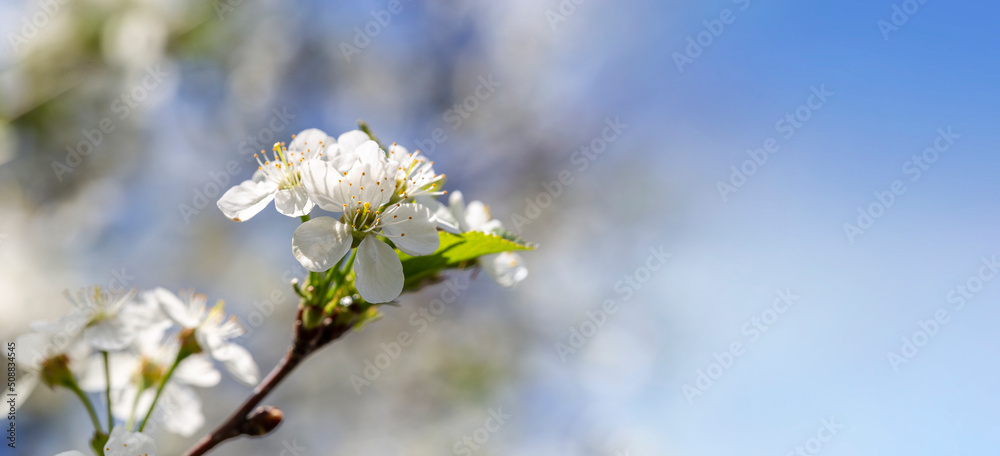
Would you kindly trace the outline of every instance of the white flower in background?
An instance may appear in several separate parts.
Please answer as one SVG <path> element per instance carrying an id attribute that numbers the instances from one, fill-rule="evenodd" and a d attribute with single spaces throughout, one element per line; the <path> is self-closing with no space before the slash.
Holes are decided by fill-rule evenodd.
<path id="1" fill-rule="evenodd" d="M 502 223 L 498 220 L 493 219 L 488 206 L 479 201 L 472 201 L 466 206 L 462 193 L 457 191 L 451 194 L 449 200 L 449 208 L 458 230 L 453 232 L 462 232 L 477 231 L 487 233 L 503 229 Z M 478 263 L 495 282 L 504 287 L 510 287 L 525 279 L 529 272 L 523 264 L 521 256 L 513 252 L 503 252 L 498 254 L 484 255 L 478 259 Z"/>
<path id="2" fill-rule="evenodd" d="M 156 448 L 154 440 L 150 436 L 138 432 L 134 433 L 126 432 L 122 426 L 117 426 L 112 431 L 104 448 L 104 456 L 156 456 Z M 67 451 L 54 456 L 88 456 L 78 451 Z"/>
<path id="3" fill-rule="evenodd" d="M 112 291 L 106 292 L 97 287 L 83 288 L 75 293 L 66 292 L 66 298 L 76 307 L 73 311 L 53 323 L 37 323 L 31 326 L 38 331 L 54 334 L 61 334 L 66 337 L 76 338 L 82 330 L 83 339 L 93 348 L 100 351 L 113 351 L 120 350 L 128 346 L 134 337 L 140 323 L 132 312 L 126 309 L 126 305 L 131 301 L 135 294 L 134 290 L 124 293 Z"/>
<path id="4" fill-rule="evenodd" d="M 233 317 L 225 318 L 221 302 L 210 310 L 206 309 L 207 296 L 183 291 L 182 298 L 163 288 L 157 288 L 154 292 L 163 310 L 170 319 L 185 329 L 194 331 L 194 336 L 200 348 L 212 358 L 220 362 L 235 379 L 249 386 L 255 385 L 259 380 L 259 370 L 249 351 L 230 340 L 242 335 L 245 331 Z"/>
<path id="5" fill-rule="evenodd" d="M 154 440 L 149 436 L 143 433 L 138 432 L 132 433 L 128 432 L 121 426 L 117 426 L 112 430 L 104 449 L 104 456 L 156 456 L 157 451 Z"/>
<path id="6" fill-rule="evenodd" d="M 324 149 L 333 139 L 319 129 L 307 129 L 294 136 L 292 143 L 286 148 L 283 143 L 276 143 L 273 148 L 273 156 L 269 159 L 265 153 L 263 159 L 255 153 L 260 166 L 251 179 L 229 189 L 217 202 L 219 209 L 228 217 L 236 221 L 248 220 L 258 213 L 273 200 L 279 213 L 292 217 L 298 217 L 308 214 L 314 206 L 302 186 L 299 171 L 302 163 L 320 157 Z"/>
<path id="7" fill-rule="evenodd" d="M 401 262 L 392 247 L 378 239 L 378 235 L 388 238 L 401 250 L 412 255 L 426 255 L 434 252 L 440 244 L 431 212 L 426 207 L 412 203 L 389 203 L 394 194 L 397 162 L 389 160 L 375 142 L 369 140 L 358 146 L 355 152 L 357 157 L 350 169 L 341 172 L 332 163 L 314 160 L 305 165 L 303 171 L 303 183 L 316 203 L 325 210 L 343 213 L 339 221 L 331 217 L 320 217 L 304 223 L 295 230 L 292 243 L 293 254 L 302 265 L 311 271 L 320 272 L 328 270 L 335 265 L 356 245 L 357 253 L 354 266 L 356 287 L 363 298 L 370 303 L 388 302 L 398 297 L 402 290 L 404 279 Z"/>
<path id="8" fill-rule="evenodd" d="M 154 421 L 161 422 L 168 431 L 186 437 L 194 435 L 204 424 L 205 418 L 202 412 L 202 403 L 192 387 L 207 388 L 218 384 L 222 376 L 215 368 L 206 354 L 196 354 L 185 358 L 178 366 L 164 388 L 156 405 L 158 409 L 151 417 Z M 133 410 L 142 415 L 148 410 L 155 396 L 156 385 L 140 390 L 137 383 L 133 382 L 120 389 L 112 392 L 114 398 L 112 412 L 115 417 L 124 421 L 133 417 Z M 154 378 L 164 375 L 173 359 L 168 360 L 168 356 L 161 356 L 157 358 L 140 358 L 134 366 L 139 371 L 132 374 L 146 375 Z M 170 350 L 164 350 L 164 354 L 171 353 L 176 356 L 177 346 Z"/>
<path id="9" fill-rule="evenodd" d="M 130 344 L 125 350 L 108 352 L 111 378 L 111 389 L 116 390 L 123 388 L 131 381 L 139 359 L 137 354 L 142 355 L 162 348 L 162 343 L 166 332 L 174 323 L 161 311 L 159 302 L 152 291 L 146 291 L 136 300 L 131 301 L 121 311 L 133 325 L 135 332 Z M 102 353 L 91 353 L 87 360 L 88 366 L 84 374 L 79 379 L 79 386 L 85 391 L 98 393 L 105 391 L 107 382 L 104 370 L 104 358 Z"/>
<path id="10" fill-rule="evenodd" d="M 18 397 L 14 408 L 19 408 L 35 388 L 40 381 L 44 382 L 45 370 L 51 370 L 56 363 L 64 363 L 75 378 L 88 375 L 89 366 L 87 359 L 91 352 L 90 346 L 77 338 L 71 338 L 62 333 L 32 332 L 18 337 L 16 341 L 17 351 L 16 365 L 20 372 L 15 387 L 15 393 Z"/>
<path id="11" fill-rule="evenodd" d="M 112 412 L 115 417 L 127 422 L 134 418 L 141 419 L 152 403 L 156 388 L 175 360 L 180 348 L 175 339 L 164 342 L 167 331 L 174 324 L 169 319 L 154 325 L 139 335 L 129 351 L 118 352 L 110 354 L 112 400 Z M 191 387 L 209 387 L 217 385 L 221 379 L 221 374 L 216 370 L 207 354 L 201 353 L 185 357 L 175 370 L 165 387 L 157 403 L 159 410 L 153 417 L 162 422 L 168 431 L 184 436 L 191 436 L 204 424 L 205 418 L 201 411 L 201 401 Z M 102 356 L 91 356 L 89 368 L 79 383 L 83 390 L 93 392 L 103 392 L 106 387 Z"/>

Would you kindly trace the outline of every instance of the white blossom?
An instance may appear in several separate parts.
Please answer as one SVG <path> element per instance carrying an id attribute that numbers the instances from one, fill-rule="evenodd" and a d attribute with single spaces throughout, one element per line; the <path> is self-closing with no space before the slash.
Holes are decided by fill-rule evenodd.
<path id="1" fill-rule="evenodd" d="M 154 440 L 148 435 L 138 432 L 132 433 L 126 431 L 123 427 L 117 426 L 111 431 L 109 438 L 105 445 L 104 452 L 105 456 L 156 456 L 157 451 Z"/>
<path id="2" fill-rule="evenodd" d="M 327 161 L 333 165 L 338 171 L 345 172 L 349 170 L 358 159 L 358 153 L 362 150 L 358 147 L 368 142 L 370 138 L 368 134 L 359 130 L 351 130 L 340 135 L 335 142 L 330 142 L 324 149 L 322 155 L 322 159 Z"/>
<path id="3" fill-rule="evenodd" d="M 295 231 L 292 242 L 293 254 L 302 265 L 311 271 L 320 272 L 328 270 L 338 263 L 353 247 L 358 247 L 354 266 L 356 288 L 366 301 L 374 303 L 388 302 L 398 297 L 402 290 L 404 279 L 401 262 L 391 246 L 377 238 L 382 236 L 390 240 L 402 251 L 412 255 L 428 255 L 437 249 L 439 242 L 432 214 L 426 207 L 414 203 L 392 202 L 396 186 L 395 179 L 399 164 L 388 159 L 376 142 L 368 140 L 355 149 L 357 158 L 348 170 L 342 171 L 330 162 L 315 160 L 306 163 L 303 170 L 303 182 L 311 197 L 325 210 L 342 213 L 340 220 L 329 217 L 318 217 L 302 224 Z"/>
<path id="4" fill-rule="evenodd" d="M 121 350 L 130 344 L 141 322 L 136 319 L 136 315 L 124 309 L 136 294 L 134 290 L 126 292 L 114 291 L 104 291 L 98 287 L 80 289 L 74 293 L 66 292 L 66 298 L 76 307 L 73 311 L 53 323 L 39 323 L 32 326 L 43 332 L 63 334 L 71 338 L 79 336 L 81 332 L 84 340 L 93 348 L 100 351 L 110 351 Z"/>
<path id="5" fill-rule="evenodd" d="M 473 231 L 488 233 L 504 229 L 500 220 L 493 219 L 488 206 L 479 201 L 472 201 L 466 206 L 462 193 L 457 191 L 450 194 L 449 201 L 450 220 L 457 225 L 456 229 L 450 231 L 458 233 Z M 529 275 L 520 255 L 513 252 L 503 252 L 497 254 L 483 255 L 477 260 L 479 264 L 494 281 L 503 287 L 510 287 L 525 279 Z"/>
<path id="6" fill-rule="evenodd" d="M 78 338 L 73 338 L 66 334 L 58 332 L 35 331 L 23 335 L 17 338 L 16 343 L 18 354 L 16 361 L 17 367 L 21 372 L 15 387 L 15 393 L 19 398 L 15 403 L 15 408 L 19 408 L 35 388 L 41 379 L 42 370 L 46 364 L 59 357 L 66 356 L 67 366 L 76 378 L 88 374 L 89 365 L 87 359 L 91 352 L 90 346 Z"/>
<path id="7" fill-rule="evenodd" d="M 298 217 L 308 214 L 315 205 L 302 186 L 299 172 L 301 163 L 320 157 L 325 147 L 334 140 L 319 129 L 307 129 L 294 136 L 292 143 L 286 148 L 283 143 L 276 143 L 272 149 L 273 157 L 268 157 L 262 150 L 263 158 L 255 154 L 260 166 L 251 179 L 229 189 L 217 202 L 219 209 L 228 217 L 236 221 L 248 220 L 258 213 L 273 200 L 279 213 L 292 217 Z"/>
<path id="8" fill-rule="evenodd" d="M 409 153 L 406 148 L 394 143 L 390 148 L 388 159 L 398 164 L 395 176 L 396 182 L 396 194 L 405 201 L 412 201 L 415 197 L 426 196 L 434 197 L 445 193 L 442 189 L 446 181 L 446 176 L 435 172 L 433 168 L 433 162 L 420 155 L 419 151 Z"/>
<path id="9" fill-rule="evenodd" d="M 259 370 L 249 351 L 231 340 L 244 334 L 245 330 L 233 317 L 226 319 L 221 302 L 210 309 L 206 308 L 207 296 L 184 291 L 180 297 L 163 288 L 158 288 L 154 291 L 163 310 L 170 319 L 183 328 L 192 330 L 201 349 L 212 358 L 220 362 L 235 379 L 249 386 L 255 385 L 259 379 Z"/>
<path id="10" fill-rule="evenodd" d="M 165 320 L 157 322 L 137 336 L 130 350 L 109 354 L 112 397 L 112 412 L 115 417 L 124 421 L 142 417 L 152 404 L 158 384 L 177 357 L 180 348 L 176 339 L 165 339 L 168 330 L 174 323 L 164 316 Z M 165 386 L 157 403 L 158 411 L 152 418 L 161 421 L 168 431 L 184 436 L 192 436 L 205 422 L 200 400 L 191 387 L 209 387 L 217 385 L 221 379 L 221 374 L 216 370 L 206 353 L 189 355 L 182 360 Z M 104 392 L 107 382 L 104 374 L 102 357 L 92 355 L 87 374 L 78 381 L 83 390 L 95 392 Z M 140 383 L 149 379 L 151 383 Z"/>

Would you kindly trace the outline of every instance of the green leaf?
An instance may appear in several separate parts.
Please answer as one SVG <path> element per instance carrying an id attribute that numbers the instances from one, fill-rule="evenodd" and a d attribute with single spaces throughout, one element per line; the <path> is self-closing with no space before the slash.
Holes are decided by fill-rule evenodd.
<path id="1" fill-rule="evenodd" d="M 414 257 L 398 251 L 402 263 L 405 278 L 404 291 L 408 291 L 419 286 L 424 280 L 434 277 L 444 269 L 463 268 L 471 266 L 478 257 L 485 255 L 510 251 L 527 250 L 535 250 L 532 246 L 508 232 L 495 234 L 491 233 L 471 232 L 460 234 L 454 234 L 439 230 L 440 247 L 431 255 Z"/>

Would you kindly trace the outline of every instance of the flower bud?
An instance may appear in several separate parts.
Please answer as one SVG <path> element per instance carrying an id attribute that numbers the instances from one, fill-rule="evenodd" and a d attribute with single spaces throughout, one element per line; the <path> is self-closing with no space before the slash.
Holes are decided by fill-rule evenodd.
<path id="1" fill-rule="evenodd" d="M 273 431 L 283 421 L 283 414 L 279 409 L 269 406 L 264 406 L 258 408 L 249 415 L 245 423 L 244 434 L 251 436 L 260 436 L 265 435 Z"/>

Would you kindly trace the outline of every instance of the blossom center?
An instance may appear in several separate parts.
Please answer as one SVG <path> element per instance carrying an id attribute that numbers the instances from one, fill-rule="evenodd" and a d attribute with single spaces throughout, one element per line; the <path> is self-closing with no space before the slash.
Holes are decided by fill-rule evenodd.
<path id="1" fill-rule="evenodd" d="M 262 150 L 260 154 L 253 154 L 259 165 L 259 169 L 269 181 L 276 183 L 280 189 L 286 189 L 298 186 L 301 182 L 301 178 L 298 171 L 298 165 L 306 160 L 305 152 L 301 152 L 289 151 L 284 142 L 277 142 L 272 148 L 272 156 L 269 157 L 266 152 Z"/>

